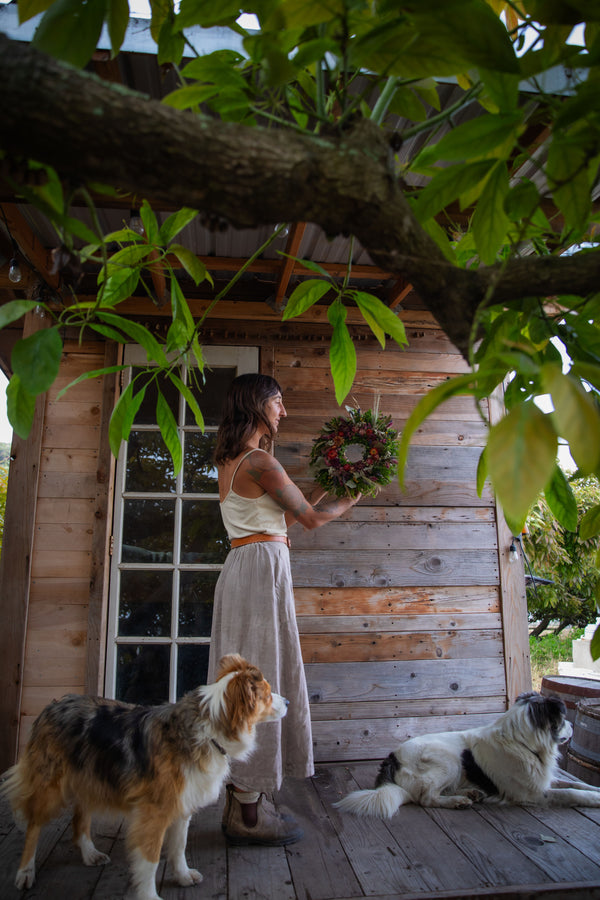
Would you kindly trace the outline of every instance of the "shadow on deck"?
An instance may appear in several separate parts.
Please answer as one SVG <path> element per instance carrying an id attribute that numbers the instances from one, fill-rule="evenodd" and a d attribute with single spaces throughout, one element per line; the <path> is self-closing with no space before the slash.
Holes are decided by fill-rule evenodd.
<path id="1" fill-rule="evenodd" d="M 368 896 L 372 900 L 488 897 L 551 900 L 600 900 L 600 810 L 478 806 L 468 810 L 423 809 L 415 806 L 404 806 L 390 822 L 341 815 L 331 804 L 353 788 L 371 786 L 378 764 L 319 765 L 313 780 L 286 783 L 279 800 L 290 809 L 305 828 L 304 840 L 285 848 L 228 848 L 220 832 L 221 802 L 196 813 L 190 828 L 187 852 L 188 863 L 201 871 L 205 879 L 198 887 L 178 888 L 164 862 L 159 869 L 158 889 L 163 900 L 259 900 L 347 900 Z M 38 850 L 38 877 L 33 889 L 21 894 L 13 884 L 23 844 L 23 834 L 14 826 L 6 802 L 0 804 L 0 897 L 4 900 L 116 900 L 126 895 L 128 875 L 121 824 L 98 819 L 94 832 L 97 847 L 112 856 L 110 866 L 86 868 L 70 839 L 70 821 L 67 815 L 44 828 Z"/>

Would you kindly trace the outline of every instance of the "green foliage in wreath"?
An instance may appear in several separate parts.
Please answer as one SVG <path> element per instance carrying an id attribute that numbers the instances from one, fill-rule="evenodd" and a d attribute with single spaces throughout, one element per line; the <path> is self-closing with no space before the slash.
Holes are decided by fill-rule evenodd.
<path id="1" fill-rule="evenodd" d="M 391 417 L 379 415 L 371 410 L 363 411 L 348 407 L 349 417 L 335 417 L 325 424 L 320 434 L 313 442 L 310 459 L 314 477 L 318 484 L 330 493 L 338 497 L 362 495 L 376 496 L 380 489 L 391 481 L 397 469 L 397 431 L 391 427 Z"/>

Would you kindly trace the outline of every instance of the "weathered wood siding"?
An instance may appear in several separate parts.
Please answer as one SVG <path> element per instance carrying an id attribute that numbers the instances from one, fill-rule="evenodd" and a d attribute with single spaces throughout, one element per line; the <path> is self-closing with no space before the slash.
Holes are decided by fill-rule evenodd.
<path id="1" fill-rule="evenodd" d="M 311 703 L 316 760 L 323 761 L 382 757 L 401 740 L 420 733 L 469 727 L 493 720 L 507 705 L 495 500 L 487 486 L 480 498 L 476 491 L 476 467 L 485 438 L 485 425 L 471 398 L 460 398 L 444 403 L 420 429 L 411 447 L 404 491 L 394 482 L 374 498 L 364 498 L 342 519 L 309 533 L 292 528 L 292 564 L 299 624 Z M 409 331 L 410 347 L 406 352 L 388 345 L 384 354 L 371 344 L 358 344 L 358 373 L 348 404 L 369 408 L 379 399 L 380 411 L 393 416 L 394 425 L 400 430 L 420 396 L 451 375 L 465 370 L 464 361 L 431 320 L 430 327 Z M 330 373 L 327 346 L 292 342 L 275 349 L 272 371 L 282 386 L 289 419 L 281 424 L 276 454 L 294 479 L 306 487 L 311 440 L 326 420 L 339 413 Z"/>
<path id="2" fill-rule="evenodd" d="M 97 514 L 97 477 L 103 390 L 102 378 L 86 380 L 72 388 L 59 400 L 57 396 L 60 390 L 84 372 L 104 366 L 105 344 L 91 342 L 80 345 L 66 343 L 59 376 L 46 397 L 38 492 L 34 532 L 27 630 L 22 684 L 19 747 L 26 741 L 33 719 L 49 701 L 68 692 L 83 693 L 86 689 L 87 643 L 93 538 Z"/>

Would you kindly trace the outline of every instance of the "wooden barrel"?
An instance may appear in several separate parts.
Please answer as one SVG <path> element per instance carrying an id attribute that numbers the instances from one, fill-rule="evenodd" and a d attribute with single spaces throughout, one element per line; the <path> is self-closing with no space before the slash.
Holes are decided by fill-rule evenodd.
<path id="1" fill-rule="evenodd" d="M 571 676 L 557 676 L 544 676 L 541 683 L 541 694 L 545 696 L 556 696 L 565 703 L 567 719 L 574 726 L 579 702 L 583 700 L 594 700 L 600 703 L 600 679 Z M 559 765 L 564 769 L 568 769 L 567 753 L 570 743 L 566 743 L 560 748 Z"/>
<path id="2" fill-rule="evenodd" d="M 588 784 L 600 787 L 600 701 L 596 700 L 584 699 L 578 704 L 573 733 L 567 752 L 567 771 Z"/>

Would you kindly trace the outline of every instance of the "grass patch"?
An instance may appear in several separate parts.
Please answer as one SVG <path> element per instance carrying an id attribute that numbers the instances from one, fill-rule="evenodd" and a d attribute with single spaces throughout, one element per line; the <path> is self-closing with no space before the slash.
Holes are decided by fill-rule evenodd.
<path id="1" fill-rule="evenodd" d="M 572 661 L 572 642 L 583 634 L 584 628 L 574 628 L 566 629 L 558 635 L 547 633 L 538 638 L 530 636 L 529 640 L 533 690 L 539 691 L 541 687 L 541 681 L 544 676 L 558 675 L 558 665 L 560 661 Z"/>

